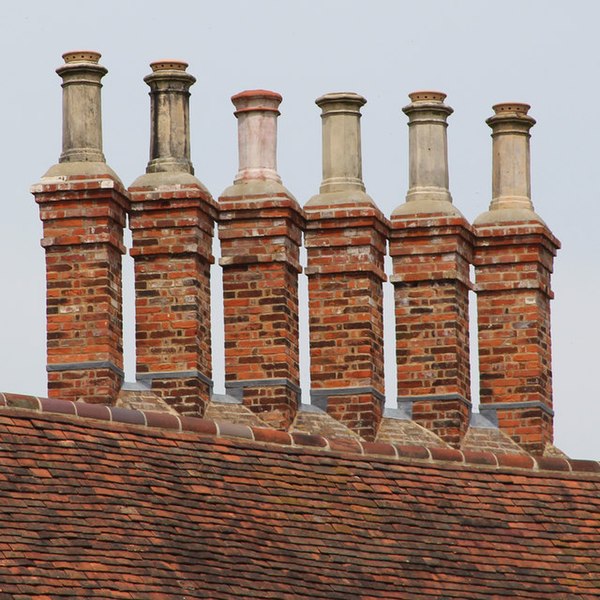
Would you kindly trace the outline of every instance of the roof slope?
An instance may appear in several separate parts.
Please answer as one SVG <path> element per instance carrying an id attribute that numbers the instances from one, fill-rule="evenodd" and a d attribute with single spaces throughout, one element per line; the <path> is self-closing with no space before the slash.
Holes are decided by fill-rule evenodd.
<path id="1" fill-rule="evenodd" d="M 396 449 L 405 456 L 385 457 L 306 446 L 266 443 L 242 438 L 246 429 L 256 438 L 285 440 L 285 433 L 234 426 L 241 437 L 228 437 L 126 424 L 136 420 L 139 412 L 110 409 L 120 423 L 13 408 L 0 408 L 0 598 L 94 598 L 277 598 L 367 599 L 374 598 L 588 598 L 600 593 L 600 475 L 585 470 L 599 464 L 541 458 L 535 468 L 582 468 L 576 472 L 545 471 L 476 464 L 490 455 L 472 455 L 469 465 L 465 453 L 441 449 L 440 460 L 429 450 L 425 461 L 406 457 L 419 455 L 418 449 Z M 320 445 L 315 435 L 291 434 L 293 442 Z M 208 430 L 199 419 L 181 418 L 187 429 Z M 525 465 L 532 458 L 503 456 L 502 460 Z M 385 444 L 363 444 L 367 450 L 386 452 Z M 107 407 L 90 407 L 81 412 L 99 413 Z"/>

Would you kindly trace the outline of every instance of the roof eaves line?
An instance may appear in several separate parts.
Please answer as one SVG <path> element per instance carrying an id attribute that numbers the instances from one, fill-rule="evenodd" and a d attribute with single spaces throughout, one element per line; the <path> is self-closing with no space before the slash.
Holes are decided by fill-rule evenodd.
<path id="1" fill-rule="evenodd" d="M 0 406 L 10 409 L 31 410 L 42 413 L 83 418 L 88 419 L 184 433 L 197 433 L 214 437 L 229 438 L 294 448 L 305 448 L 341 454 L 393 460 L 409 460 L 432 464 L 444 463 L 451 466 L 485 467 L 499 469 L 515 469 L 536 473 L 553 473 L 589 475 L 600 476 L 600 461 L 573 459 L 558 457 L 535 457 L 518 454 L 496 454 L 489 451 L 463 451 L 450 448 L 430 448 L 423 446 L 406 446 L 377 442 L 363 442 L 352 439 L 328 439 L 319 435 L 296 432 L 290 433 L 268 428 L 251 426 L 187 416 L 177 416 L 172 414 L 77 402 L 10 393 L 0 393 Z M 169 423 L 176 423 L 176 427 L 169 426 Z"/>

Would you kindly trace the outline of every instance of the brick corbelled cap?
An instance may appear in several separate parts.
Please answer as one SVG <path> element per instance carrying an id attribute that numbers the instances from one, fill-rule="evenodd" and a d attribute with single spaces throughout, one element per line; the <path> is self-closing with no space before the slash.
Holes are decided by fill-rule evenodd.
<path id="1" fill-rule="evenodd" d="M 232 185 L 220 196 L 219 236 L 221 244 L 223 275 L 225 337 L 225 386 L 228 393 L 242 399 L 243 403 L 275 427 L 288 428 L 294 419 L 300 399 L 299 376 L 298 297 L 299 250 L 304 224 L 304 215 L 294 197 L 283 186 L 277 171 L 276 153 L 277 143 L 277 120 L 282 95 L 266 90 L 248 90 L 232 96 L 238 126 L 239 168 Z"/>
<path id="2" fill-rule="evenodd" d="M 63 151 L 59 160 L 32 189 L 39 207 L 44 229 L 42 245 L 46 250 L 48 383 L 50 396 L 93 402 L 115 402 L 123 378 L 121 257 L 124 252 L 123 230 L 130 201 L 118 177 L 104 162 L 100 104 L 100 80 L 107 70 L 98 64 L 100 54 L 90 50 L 64 53 L 65 64 L 56 70 L 63 80 Z"/>
<path id="3" fill-rule="evenodd" d="M 315 100 L 322 112 L 323 140 L 323 178 L 319 193 L 306 203 L 307 227 L 305 238 L 308 262 L 306 273 L 309 278 L 309 315 L 311 370 L 311 401 L 367 440 L 375 439 L 382 415 L 384 401 L 382 283 L 386 278 L 383 266 L 389 223 L 366 192 L 362 177 L 360 109 L 367 101 L 357 93 L 329 93 Z"/>
<path id="4" fill-rule="evenodd" d="M 529 132 L 535 121 L 528 113 L 529 105 L 520 103 L 504 103 L 493 106 L 495 114 L 486 122 L 492 129 L 493 146 L 492 199 L 489 210 L 475 220 L 476 244 L 475 258 L 478 305 L 479 357 L 481 411 L 497 421 L 500 428 L 528 451 L 540 454 L 553 439 L 552 385 L 550 321 L 551 279 L 553 259 L 560 244 L 533 209 L 530 186 Z"/>
<path id="5" fill-rule="evenodd" d="M 395 298 L 398 405 L 414 419 L 452 445 L 458 446 L 467 430 L 470 416 L 470 375 L 468 293 L 471 288 L 469 270 L 472 259 L 473 234 L 470 225 L 453 205 L 448 183 L 447 118 L 454 110 L 443 102 L 446 95 L 440 92 L 423 91 L 410 94 L 411 103 L 402 110 L 409 116 L 409 188 L 405 202 L 392 212 L 390 249 L 393 265 L 392 280 Z"/>
<path id="6" fill-rule="evenodd" d="M 145 173 L 129 187 L 132 202 L 130 224 L 134 244 L 130 252 L 135 261 L 136 319 L 136 378 L 150 386 L 152 390 L 181 414 L 203 415 L 212 390 L 210 286 L 210 266 L 214 261 L 212 254 L 213 231 L 218 209 L 209 192 L 195 176 L 190 157 L 189 89 L 196 79 L 186 71 L 187 63 L 173 60 L 151 62 L 152 73 L 143 79 L 150 87 L 151 109 L 150 160 Z"/>

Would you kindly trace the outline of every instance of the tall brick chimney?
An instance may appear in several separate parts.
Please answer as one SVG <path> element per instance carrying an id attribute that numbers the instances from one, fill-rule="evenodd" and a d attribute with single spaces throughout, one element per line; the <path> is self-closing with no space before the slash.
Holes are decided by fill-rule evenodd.
<path id="1" fill-rule="evenodd" d="M 529 133 L 536 121 L 528 114 L 529 104 L 507 103 L 493 106 L 495 114 L 486 121 L 492 129 L 493 149 L 492 198 L 489 210 L 475 220 L 476 244 L 475 256 L 478 312 L 480 387 L 481 400 L 480 411 L 498 422 L 498 426 L 530 453 L 542 453 L 547 444 L 553 442 L 550 317 L 550 301 L 553 296 L 550 285 L 554 257 L 560 244 L 534 210 L 531 200 Z"/>
<path id="2" fill-rule="evenodd" d="M 384 404 L 382 282 L 386 279 L 383 266 L 389 223 L 366 193 L 362 177 L 360 110 L 367 100 L 355 93 L 331 93 L 318 98 L 316 102 L 322 111 L 323 141 L 323 179 L 319 193 L 306 203 L 307 227 L 305 238 L 308 259 L 310 348 L 311 401 L 367 440 L 375 438 L 381 420 Z"/>
<path id="3" fill-rule="evenodd" d="M 131 202 L 130 226 L 132 231 L 133 246 L 130 252 L 135 261 L 136 318 L 136 379 L 147 384 L 180 414 L 203 415 L 212 390 L 210 291 L 210 266 L 213 262 L 212 243 L 217 207 L 209 192 L 195 176 L 190 156 L 189 89 L 196 79 L 186 71 L 187 62 L 169 60 L 151 63 L 152 73 L 143 79 L 150 87 L 151 110 L 150 157 L 146 172 L 130 186 Z"/>
<path id="4" fill-rule="evenodd" d="M 447 140 L 447 117 L 454 111 L 444 103 L 446 95 L 440 92 L 424 91 L 410 94 L 411 103 L 403 109 L 409 118 L 409 188 L 405 202 L 393 212 L 390 251 L 393 261 L 393 282 L 395 295 L 398 407 L 453 446 L 458 446 L 468 427 L 471 409 L 470 386 L 468 292 L 471 288 L 469 276 L 473 239 L 471 227 L 452 202 L 449 186 Z"/>
<path id="5" fill-rule="evenodd" d="M 121 256 L 124 252 L 122 239 L 129 199 L 118 177 L 106 164 L 102 149 L 101 104 L 101 79 L 108 71 L 99 64 L 100 54 L 91 50 L 64 53 L 65 64 L 56 70 L 63 81 L 63 118 L 62 153 L 58 162 L 31 188 L 40 210 L 44 234 L 42 241 L 46 254 L 47 288 L 47 314 L 48 394 L 54 398 L 109 404 L 116 400 L 123 380 L 122 329 Z"/>
<path id="6" fill-rule="evenodd" d="M 232 186 L 226 189 L 220 198 L 219 234 L 222 254 L 225 334 L 225 386 L 228 393 L 241 399 L 243 403 L 274 427 L 287 428 L 294 419 L 300 399 L 298 329 L 298 296 L 299 250 L 304 222 L 304 215 L 296 200 L 282 184 L 276 167 L 276 144 L 278 108 L 282 98 L 278 93 L 264 90 L 253 90 L 240 93 L 232 97 L 238 124 L 239 170 Z"/>

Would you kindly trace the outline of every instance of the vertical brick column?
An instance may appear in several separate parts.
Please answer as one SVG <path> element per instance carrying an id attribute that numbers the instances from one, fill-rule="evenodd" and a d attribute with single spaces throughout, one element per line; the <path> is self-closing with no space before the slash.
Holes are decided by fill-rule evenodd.
<path id="1" fill-rule="evenodd" d="M 367 440 L 375 438 L 383 414 L 384 394 L 382 283 L 385 279 L 383 260 L 386 249 L 389 224 L 365 190 L 362 175 L 360 124 L 360 109 L 367 100 L 355 93 L 331 93 L 318 98 L 315 103 L 322 109 L 323 139 L 323 179 L 319 193 L 306 203 L 307 227 L 305 238 L 308 259 L 310 348 L 311 370 L 311 401 Z"/>
<path id="2" fill-rule="evenodd" d="M 102 150 L 101 105 L 101 80 L 108 70 L 99 64 L 100 54 L 95 51 L 66 52 L 63 56 L 65 64 L 56 70 L 63 81 L 63 150 L 58 162 L 31 188 L 39 207 L 44 232 L 42 242 L 46 256 L 47 290 L 47 322 L 48 394 L 54 398 L 109 404 L 116 400 L 123 380 L 121 258 L 124 251 L 122 239 L 129 199 L 119 179 L 106 163 Z"/>
<path id="3" fill-rule="evenodd" d="M 550 285 L 554 257 L 560 244 L 534 210 L 531 200 L 530 179 L 529 131 L 536 121 L 527 114 L 530 107 L 525 104 L 507 103 L 494 106 L 495 115 L 486 121 L 492 129 L 493 151 L 492 199 L 489 210 L 475 220 L 476 244 L 475 257 L 478 315 L 481 412 L 496 420 L 500 428 L 530 453 L 542 453 L 546 445 L 553 441 L 550 317 L 550 301 L 553 296 Z"/>
<path id="4" fill-rule="evenodd" d="M 409 188 L 405 203 L 393 211 L 390 251 L 393 261 L 393 282 L 395 298 L 398 405 L 415 420 L 450 444 L 458 446 L 469 424 L 471 407 L 470 386 L 468 293 L 470 289 L 469 268 L 472 260 L 473 236 L 470 225 L 453 205 L 449 187 L 447 148 L 447 117 L 454 111 L 444 103 L 445 93 L 424 91 L 410 94 L 411 103 L 403 109 L 409 118 Z"/>
<path id="5" fill-rule="evenodd" d="M 144 80 L 150 87 L 151 110 L 150 160 L 145 173 L 130 186 L 131 202 L 130 224 L 133 240 L 131 254 L 135 261 L 136 321 L 136 379 L 146 383 L 180 414 L 203 415 L 212 390 L 210 290 L 210 266 L 214 261 L 212 254 L 212 240 L 217 208 L 209 192 L 195 176 L 190 156 L 189 115 L 189 89 L 196 79 L 186 71 L 187 63 L 179 61 L 159 61 L 151 64 L 152 72 Z"/>
<path id="6" fill-rule="evenodd" d="M 254 90 L 243 92 L 232 97 L 238 124 L 239 170 L 233 185 L 226 189 L 220 198 L 219 236 L 221 241 L 223 277 L 225 337 L 225 372 L 227 393 L 242 399 L 243 403 L 274 427 L 286 429 L 294 419 L 300 399 L 299 377 L 298 300 L 299 249 L 304 222 L 303 212 L 292 195 L 283 186 L 276 167 L 276 140 L 278 109 L 282 96 L 271 91 Z"/>

